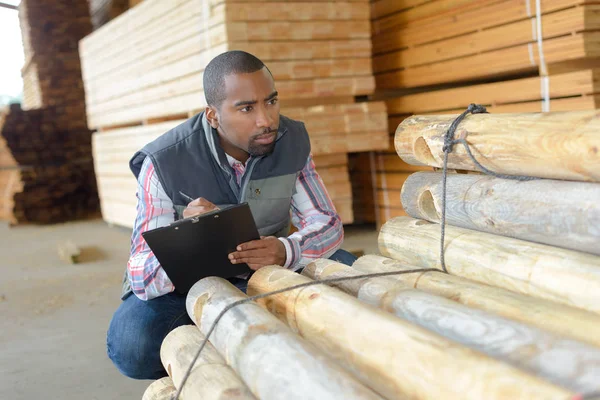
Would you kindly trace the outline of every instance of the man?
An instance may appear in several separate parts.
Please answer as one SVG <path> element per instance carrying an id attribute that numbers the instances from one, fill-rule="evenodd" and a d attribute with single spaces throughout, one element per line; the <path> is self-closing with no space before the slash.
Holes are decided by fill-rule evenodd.
<path id="1" fill-rule="evenodd" d="M 166 375 L 159 358 L 160 346 L 165 336 L 177 326 L 193 323 L 186 313 L 185 296 L 176 293 L 170 280 L 141 236 L 144 231 L 167 225 L 179 218 L 203 214 L 224 205 L 248 202 L 262 239 L 240 245 L 237 251 L 229 255 L 231 263 L 247 263 L 253 271 L 274 263 L 298 272 L 313 259 L 328 257 L 350 265 L 356 258 L 339 248 L 343 240 L 343 227 L 312 160 L 308 135 L 303 123 L 280 116 L 277 90 L 271 73 L 259 59 L 243 51 L 231 51 L 218 56 L 207 65 L 203 79 L 207 106 L 204 112 L 190 119 L 147 145 L 133 156 L 129 164 L 138 181 L 138 199 L 137 214 L 132 237 L 131 253 L 126 272 L 122 302 L 112 318 L 107 335 L 107 353 L 121 373 L 133 379 L 157 379 Z M 246 291 L 248 275 L 228 279 L 241 290 Z M 293 224 L 300 230 L 290 235 L 290 214 Z M 196 199 L 188 203 L 189 196 Z"/>

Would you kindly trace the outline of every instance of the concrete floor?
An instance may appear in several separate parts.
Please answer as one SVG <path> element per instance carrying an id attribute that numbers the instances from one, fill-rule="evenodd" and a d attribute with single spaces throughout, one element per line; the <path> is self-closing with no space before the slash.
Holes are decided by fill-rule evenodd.
<path id="1" fill-rule="evenodd" d="M 105 347 L 106 329 L 113 312 L 118 307 L 122 275 L 129 253 L 129 230 L 110 226 L 99 220 L 43 227 L 22 227 L 10 228 L 5 224 L 0 224 L 0 314 L 2 322 L 0 330 L 0 399 L 20 400 L 61 398 L 66 400 L 75 399 L 140 399 L 150 381 L 137 381 L 126 378 L 119 374 L 106 355 Z M 367 253 L 377 252 L 375 227 L 347 227 L 344 249 L 361 250 Z M 80 264 L 68 264 L 59 258 L 57 248 L 59 244 L 70 239 L 82 249 L 82 255 Z"/>

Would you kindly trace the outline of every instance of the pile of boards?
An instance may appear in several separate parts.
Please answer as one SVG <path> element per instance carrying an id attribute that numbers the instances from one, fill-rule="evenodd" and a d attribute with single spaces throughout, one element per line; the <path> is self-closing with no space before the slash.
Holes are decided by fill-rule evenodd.
<path id="1" fill-rule="evenodd" d="M 87 127 L 84 99 L 84 92 L 78 52 L 78 41 L 92 31 L 86 5 L 72 4 L 61 1 L 47 1 L 23 0 L 18 7 L 26 61 L 22 71 L 24 83 L 24 94 L 22 107 L 15 105 L 0 112 L 0 218 L 14 224 L 30 222 L 37 223 L 52 223 L 87 217 L 96 213 L 99 206 L 91 152 L 91 132 Z"/>
<path id="2" fill-rule="evenodd" d="M 144 144 L 201 111 L 205 107 L 202 84 L 203 70 L 212 57 L 229 50 L 246 50 L 264 61 L 274 76 L 280 100 L 282 114 L 305 122 L 310 136 L 313 155 L 321 160 L 320 165 L 347 166 L 347 153 L 387 149 L 389 144 L 386 108 L 383 102 L 356 103 L 356 97 L 374 93 L 375 83 L 372 71 L 369 8 L 368 1 L 334 1 L 302 2 L 226 0 L 178 0 L 172 1 L 146 0 L 81 40 L 80 46 L 89 128 L 98 130 L 92 139 L 103 215 L 106 221 L 131 227 L 135 213 L 135 184 L 124 182 L 134 179 L 126 162 Z M 335 178 L 340 185 L 331 189 L 333 200 L 345 223 L 353 222 L 352 196 L 348 171 L 339 168 Z M 345 163 L 333 165 L 328 157 Z"/>
<path id="3" fill-rule="evenodd" d="M 350 267 L 323 258 L 310 264 L 299 274 L 273 265 L 258 270 L 249 281 L 248 296 L 263 294 L 316 280 L 347 279 L 290 290 L 236 306 L 222 316 L 183 387 L 182 378 L 218 315 L 231 304 L 247 296 L 222 278 L 211 277 L 198 281 L 187 294 L 186 309 L 195 325 L 181 326 L 169 334 L 162 343 L 160 357 L 169 376 L 151 384 L 143 395 L 145 400 L 169 399 L 180 388 L 182 399 L 441 399 L 592 399 L 600 397 L 600 235 L 597 228 L 600 223 L 600 113 L 590 112 L 535 114 L 469 115 L 459 126 L 482 165 L 499 173 L 531 176 L 533 180 L 502 179 L 482 174 L 449 174 L 448 179 L 445 274 L 440 259 L 440 173 L 418 172 L 406 179 L 401 200 L 409 216 L 390 219 L 379 233 L 380 254 L 361 257 Z M 398 153 L 409 165 L 441 166 L 443 134 L 455 118 L 448 116 L 417 116 L 404 121 L 395 135 Z M 449 155 L 449 167 L 479 171 L 462 147 L 456 147 Z M 357 278 L 375 272 L 389 275 Z"/>
<path id="4" fill-rule="evenodd" d="M 385 99 L 389 115 L 390 135 L 403 119 L 414 114 L 436 114 L 461 112 L 471 103 L 483 104 L 493 113 L 565 111 L 597 109 L 599 102 L 598 75 L 600 71 L 600 5 L 578 0 L 431 0 L 378 0 L 371 2 L 373 65 L 376 82 L 376 99 Z M 394 152 L 392 148 L 386 152 L 375 153 L 373 162 L 377 179 L 364 192 L 355 194 L 367 200 L 355 199 L 357 203 L 370 201 L 374 189 L 379 226 L 391 217 L 406 214 L 398 203 L 387 203 L 388 191 L 398 190 L 396 183 L 415 168 L 397 162 L 388 168 L 388 158 Z M 358 163 L 356 170 L 357 175 L 370 175 L 372 167 L 366 158 Z"/>

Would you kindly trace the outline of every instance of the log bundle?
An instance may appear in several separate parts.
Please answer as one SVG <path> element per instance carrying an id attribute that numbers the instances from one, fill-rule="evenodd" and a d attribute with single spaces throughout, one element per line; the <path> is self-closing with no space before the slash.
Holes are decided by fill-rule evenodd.
<path id="1" fill-rule="evenodd" d="M 382 102 L 356 103 L 356 97 L 372 94 L 375 87 L 371 64 L 369 1 L 306 2 L 183 0 L 172 2 L 146 0 L 81 41 L 80 47 L 84 78 L 89 128 L 99 130 L 94 137 L 94 154 L 104 219 L 110 222 L 130 227 L 135 211 L 134 181 L 121 193 L 125 178 L 134 180 L 127 165 L 128 158 L 146 143 L 202 110 L 205 105 L 202 84 L 203 71 L 207 63 L 218 54 L 233 49 L 248 51 L 263 60 L 273 74 L 280 99 L 281 114 L 305 122 L 310 137 L 313 156 L 323 159 L 327 156 L 384 149 L 389 148 L 386 105 Z M 351 190 L 347 171 L 343 173 L 338 163 L 335 180 L 323 178 L 339 213 L 346 224 L 354 221 Z"/>
<path id="2" fill-rule="evenodd" d="M 531 174 L 536 179 L 520 181 L 477 174 L 449 173 L 447 180 L 444 270 L 440 257 L 440 172 L 417 172 L 407 176 L 399 195 L 407 215 L 388 220 L 379 231 L 379 255 L 362 256 L 350 267 L 325 259 L 313 261 L 300 274 L 275 266 L 262 267 L 249 280 L 248 295 L 264 295 L 254 303 L 244 304 L 224 318 L 214 331 L 213 344 L 258 399 L 269 396 L 257 393 L 261 377 L 247 374 L 248 360 L 257 360 L 253 370 L 263 370 L 258 363 L 276 350 L 293 352 L 274 339 L 284 329 L 257 311 L 258 305 L 269 312 L 318 353 L 342 366 L 346 375 L 386 399 L 490 398 L 590 398 L 600 391 L 600 307 L 600 257 L 597 253 L 597 201 L 600 197 L 597 172 L 600 161 L 596 112 L 569 112 L 561 113 L 468 115 L 456 129 L 465 138 L 483 164 L 505 173 Z M 415 116 L 403 122 L 396 132 L 396 149 L 406 164 L 439 168 L 440 140 L 455 116 Z M 220 278 L 206 278 L 195 285 L 187 299 L 188 312 L 202 332 L 207 332 L 221 309 L 244 297 Z M 477 169 L 458 149 L 449 155 L 449 166 L 462 170 Z M 251 347 L 262 333 L 272 337 L 260 347 L 260 358 L 240 353 L 240 345 Z M 311 398 L 321 386 L 304 382 L 304 398 Z M 247 324 L 260 324 L 259 334 Z M 316 280 L 325 284 L 308 286 Z"/>
<path id="3" fill-rule="evenodd" d="M 404 119 L 412 115 L 445 114 L 460 114 L 471 103 L 482 104 L 492 113 L 522 113 L 583 110 L 593 110 L 599 108 L 600 92 L 598 74 L 600 70 L 600 52 L 598 29 L 600 25 L 600 7 L 596 4 L 574 0 L 540 1 L 496 0 L 483 1 L 463 0 L 404 1 L 372 0 L 371 5 L 373 56 L 373 69 L 376 79 L 376 93 L 372 99 L 385 100 L 388 109 L 390 130 L 394 130 Z M 381 180 L 377 183 L 375 174 L 393 173 L 392 169 L 382 171 L 379 163 L 374 163 L 372 186 L 380 190 L 380 201 L 393 203 L 391 207 L 384 207 L 385 212 L 374 213 L 382 223 L 405 212 L 399 202 L 398 192 L 383 190 Z M 382 209 L 381 202 L 375 201 L 378 208 Z"/>
<path id="4" fill-rule="evenodd" d="M 3 110 L 0 114 L 0 218 L 13 224 L 28 223 L 56 223 L 95 215 L 99 206 L 91 150 L 91 132 L 87 126 L 84 98 L 85 98 L 78 49 L 78 41 L 91 32 L 90 17 L 85 3 L 72 4 L 64 1 L 39 2 L 31 0 L 23 0 L 19 6 L 19 15 L 25 59 L 25 64 L 22 70 L 24 85 L 23 103 Z"/>
<path id="5" fill-rule="evenodd" d="M 85 96 L 78 47 L 78 41 L 92 32 L 89 13 L 85 2 L 70 2 L 57 0 L 40 2 L 33 0 L 22 0 L 19 6 L 19 14 L 25 59 L 25 63 L 22 69 L 24 85 L 23 102 L 22 106 L 24 110 L 41 108 L 49 106 L 59 106 L 64 108 L 64 113 L 60 115 L 66 122 L 70 121 L 72 129 L 86 129 Z"/>
<path id="6" fill-rule="evenodd" d="M 30 223 L 53 223 L 79 219 L 95 216 L 99 205 L 92 159 L 90 154 L 91 142 L 91 133 L 88 129 L 74 130 L 61 125 L 61 117 L 62 108 L 54 107 L 24 111 L 16 105 L 0 115 L 0 218 L 13 224 Z"/>

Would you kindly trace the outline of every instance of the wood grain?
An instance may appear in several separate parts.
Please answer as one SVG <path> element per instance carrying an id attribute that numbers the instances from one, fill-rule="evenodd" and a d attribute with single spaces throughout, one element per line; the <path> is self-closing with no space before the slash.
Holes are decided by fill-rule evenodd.
<path id="1" fill-rule="evenodd" d="M 600 255 L 600 232 L 597 228 L 600 224 L 600 184 L 588 182 L 576 182 L 545 179 L 541 180 L 523 181 L 496 178 L 484 175 L 448 174 L 447 179 L 446 222 L 451 225 L 568 249 Z M 426 172 L 418 172 L 407 178 L 402 188 L 402 205 L 410 216 L 434 222 L 440 222 L 442 211 L 442 173 Z M 597 280 L 600 288 L 600 274 Z M 600 260 L 598 265 L 600 273 Z"/>
<path id="2" fill-rule="evenodd" d="M 232 370 L 210 342 L 207 342 L 194 366 L 181 392 L 181 398 L 188 400 L 252 400 L 256 399 L 238 375 Z M 184 377 L 192 362 L 198 349 L 205 337 L 195 325 L 184 325 L 173 330 L 166 336 L 161 345 L 160 356 L 162 363 L 172 380 L 176 388 L 180 388 Z"/>
<path id="3" fill-rule="evenodd" d="M 402 395 L 412 398 L 435 399 L 457 396 L 466 399 L 497 398 L 561 398 L 568 395 L 567 391 L 511 367 L 384 312 L 362 303 L 339 290 L 321 285 L 294 290 L 271 296 L 258 302 L 285 322 L 301 335 L 332 356 L 379 392 L 388 398 L 397 398 Z M 312 280 L 285 269 L 267 266 L 255 272 L 249 282 L 248 295 L 264 293 Z"/>
<path id="4" fill-rule="evenodd" d="M 223 316 L 210 339 L 217 350 L 246 383 L 257 398 L 266 399 L 375 399 L 382 399 L 369 389 L 356 381 L 339 366 L 301 338 L 296 335 L 283 323 L 253 302 L 238 306 Z M 186 305 L 188 313 L 202 333 L 206 333 L 219 313 L 228 305 L 247 296 L 223 278 L 210 277 L 201 280 L 193 286 L 187 296 Z"/>
<path id="5" fill-rule="evenodd" d="M 455 137 L 465 137 L 478 161 L 484 166 L 494 172 L 514 175 L 527 175 L 545 178 L 600 182 L 600 118 L 597 111 L 582 111 L 580 112 L 562 112 L 538 114 L 529 113 L 517 114 L 497 114 L 471 115 L 464 119 L 457 130 Z M 396 151 L 405 162 L 415 165 L 427 165 L 441 168 L 443 157 L 443 136 L 456 116 L 450 115 L 437 115 L 433 116 L 415 116 L 405 119 L 397 128 L 395 139 Z M 449 168 L 478 171 L 477 167 L 472 163 L 462 146 L 456 146 L 448 161 Z"/>
<path id="6" fill-rule="evenodd" d="M 335 286 L 365 302 L 452 340 L 542 377 L 562 386 L 578 392 L 594 392 L 600 390 L 600 349 L 573 340 L 569 340 L 534 327 L 486 312 L 468 307 L 454 301 L 415 289 L 397 280 L 376 277 L 340 282 Z M 319 259 L 310 264 L 303 270 L 302 274 L 316 280 L 346 277 L 355 277 L 364 273 L 331 260 Z"/>

